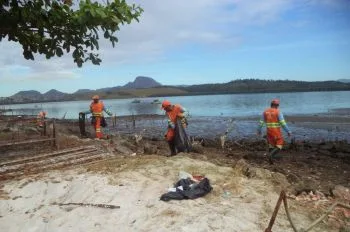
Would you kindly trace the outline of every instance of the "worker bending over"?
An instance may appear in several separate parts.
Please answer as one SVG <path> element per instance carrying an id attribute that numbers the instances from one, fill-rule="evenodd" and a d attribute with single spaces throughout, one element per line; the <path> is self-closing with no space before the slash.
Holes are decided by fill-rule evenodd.
<path id="1" fill-rule="evenodd" d="M 162 108 L 166 113 L 168 117 L 168 129 L 166 134 L 165 137 L 169 145 L 170 150 L 171 154 L 170 155 L 172 156 L 177 154 L 176 147 L 174 142 L 175 138 L 175 128 L 176 122 L 178 118 L 181 119 L 182 125 L 185 129 L 187 125 L 187 122 L 186 117 L 188 113 L 187 112 L 182 106 L 178 104 L 173 105 L 168 101 L 166 100 L 162 102 Z"/>

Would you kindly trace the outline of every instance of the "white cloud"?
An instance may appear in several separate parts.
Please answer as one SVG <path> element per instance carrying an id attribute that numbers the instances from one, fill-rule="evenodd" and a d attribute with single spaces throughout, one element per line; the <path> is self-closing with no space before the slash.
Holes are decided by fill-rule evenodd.
<path id="1" fill-rule="evenodd" d="M 49 60 L 42 56 L 38 55 L 35 56 L 35 61 L 29 60 L 24 59 L 22 55 L 22 49 L 20 45 L 16 43 L 4 41 L 0 43 L 1 56 L 0 54 L 0 81 L 8 82 L 27 81 L 37 80 L 44 81 L 49 81 L 61 79 L 74 79 L 79 77 L 79 74 L 74 70 L 77 70 L 76 66 L 72 63 L 71 57 L 69 54 L 65 57 L 61 59 L 59 58 L 53 58 Z"/>
<path id="2" fill-rule="evenodd" d="M 128 62 L 140 62 L 151 61 L 161 58 L 166 51 L 184 44 L 196 44 L 205 46 L 209 48 L 224 48 L 233 47 L 241 44 L 244 39 L 239 32 L 243 25 L 256 24 L 262 25 L 272 21 L 288 6 L 289 1 L 281 0 L 260 1 L 232 0 L 215 0 L 187 1 L 183 0 L 175 1 L 145 0 L 139 2 L 144 11 L 139 23 L 124 26 L 118 34 L 119 42 L 115 49 L 111 49 L 108 41 L 102 41 L 101 57 L 104 59 L 104 63 L 121 64 Z"/>

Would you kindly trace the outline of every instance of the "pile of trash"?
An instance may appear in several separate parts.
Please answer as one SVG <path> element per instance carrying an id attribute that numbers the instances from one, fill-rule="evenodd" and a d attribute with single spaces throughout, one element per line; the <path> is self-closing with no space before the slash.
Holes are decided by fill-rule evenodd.
<path id="1" fill-rule="evenodd" d="M 310 192 L 304 191 L 302 192 L 296 196 L 291 194 L 287 195 L 287 197 L 293 199 L 297 201 L 320 201 L 318 200 L 328 201 L 328 199 L 322 192 L 315 190 L 317 191 L 308 191 Z"/>
<path id="2" fill-rule="evenodd" d="M 160 200 L 165 201 L 173 200 L 194 199 L 205 196 L 207 194 L 213 189 L 211 185 L 210 184 L 209 179 L 203 176 L 192 176 L 191 174 L 181 171 L 179 174 L 180 180 L 175 184 L 173 188 L 169 188 L 168 193 L 163 194 L 160 199 Z"/>

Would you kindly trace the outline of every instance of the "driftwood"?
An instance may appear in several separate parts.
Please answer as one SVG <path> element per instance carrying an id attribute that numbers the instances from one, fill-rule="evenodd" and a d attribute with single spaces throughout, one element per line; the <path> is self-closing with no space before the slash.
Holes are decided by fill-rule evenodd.
<path id="1" fill-rule="evenodd" d="M 75 206 L 92 207 L 103 208 L 114 209 L 118 209 L 121 207 L 116 205 L 100 204 L 83 203 L 54 203 L 51 205 L 66 206 L 75 205 Z"/>

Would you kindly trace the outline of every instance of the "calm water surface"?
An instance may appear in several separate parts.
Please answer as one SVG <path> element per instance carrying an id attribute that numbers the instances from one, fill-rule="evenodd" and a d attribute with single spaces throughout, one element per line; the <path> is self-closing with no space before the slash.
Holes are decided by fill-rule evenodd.
<path id="1" fill-rule="evenodd" d="M 341 91 L 339 92 L 314 92 L 292 93 L 276 93 L 242 94 L 220 95 L 189 96 L 173 97 L 166 97 L 173 103 L 178 103 L 185 107 L 189 111 L 192 116 L 230 116 L 228 117 L 253 116 L 260 115 L 263 110 L 268 107 L 272 98 L 279 98 L 281 101 L 281 108 L 285 115 L 324 113 L 336 108 L 350 108 L 350 91 Z M 0 108 L 10 108 L 14 109 L 16 114 L 36 114 L 42 109 L 48 112 L 48 116 L 52 118 L 62 118 L 65 114 L 65 118 L 76 119 L 80 111 L 85 111 L 89 110 L 90 101 L 71 101 L 67 102 L 37 103 L 0 106 Z M 158 99 L 161 101 L 166 98 L 141 98 L 141 103 L 132 103 L 133 99 L 113 99 L 103 100 L 105 104 L 111 111 L 117 115 L 162 114 L 159 104 L 150 104 L 153 100 Z"/>

